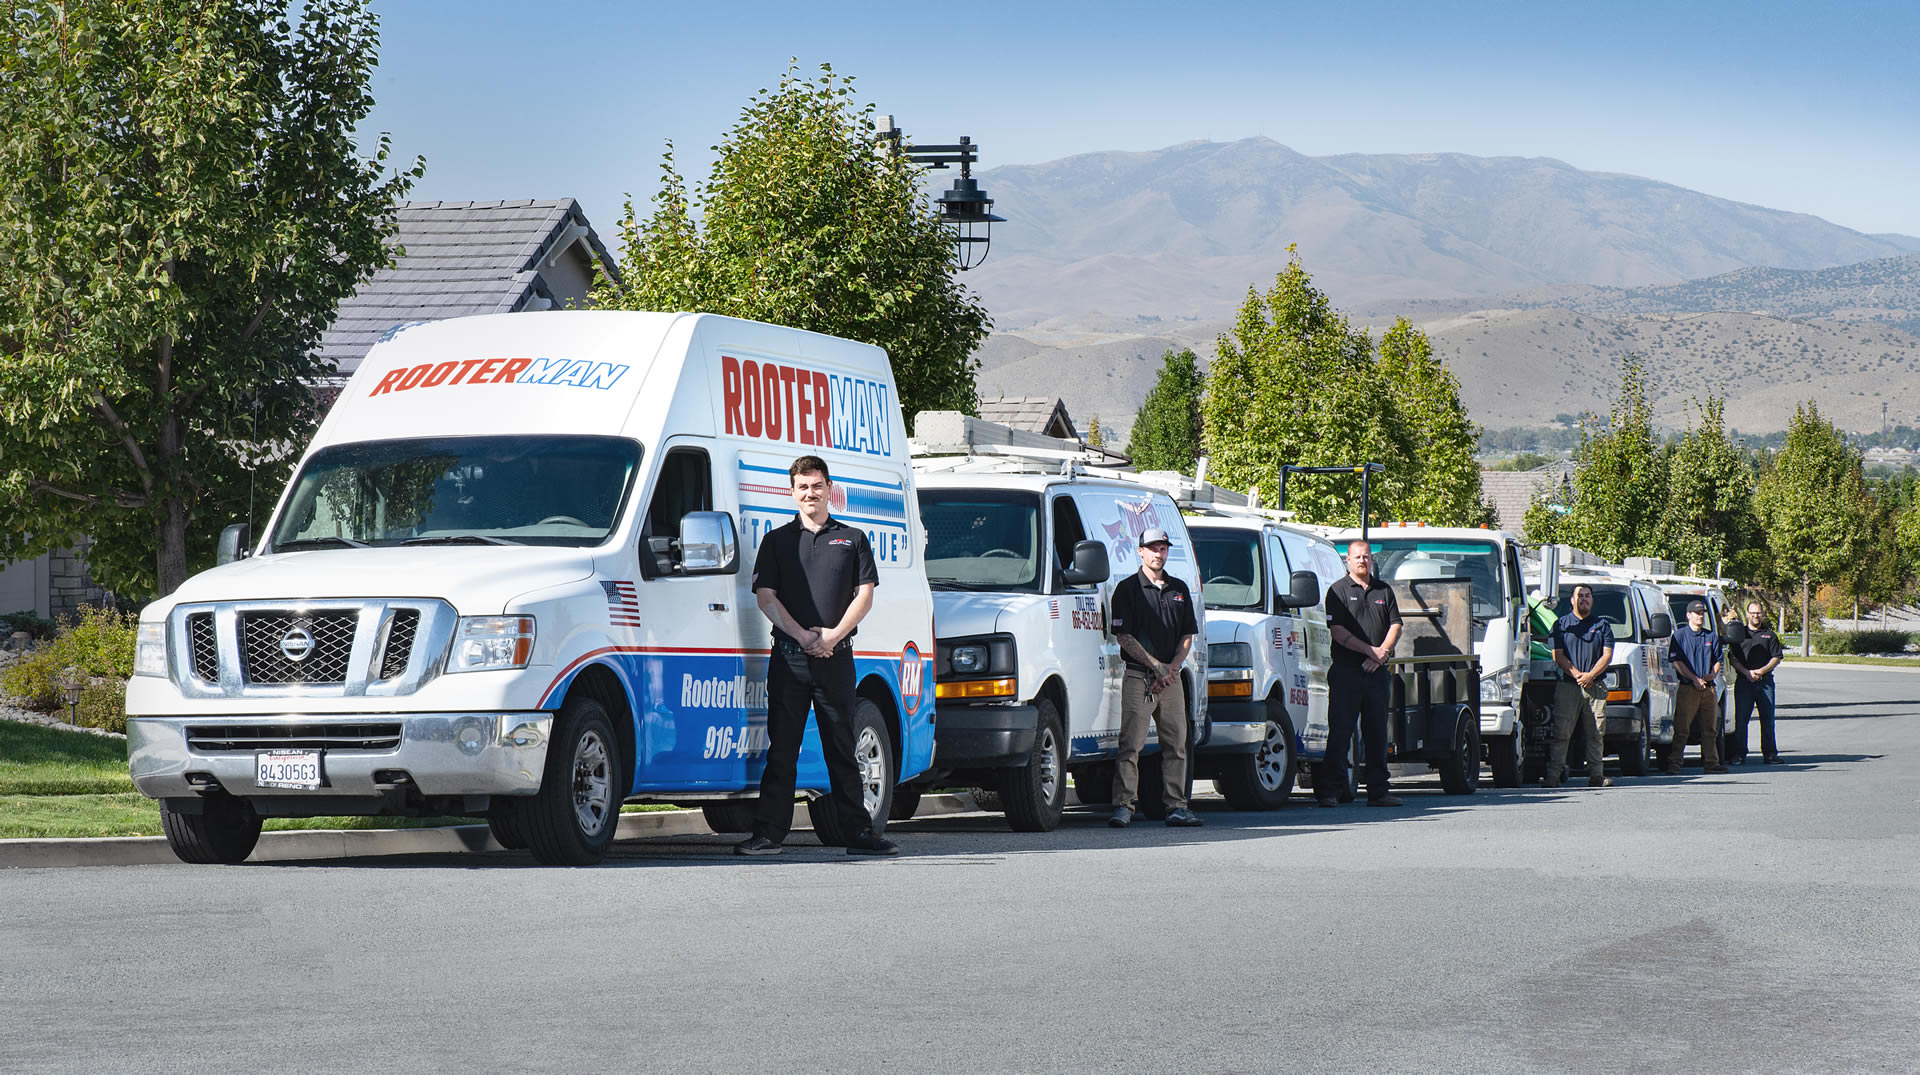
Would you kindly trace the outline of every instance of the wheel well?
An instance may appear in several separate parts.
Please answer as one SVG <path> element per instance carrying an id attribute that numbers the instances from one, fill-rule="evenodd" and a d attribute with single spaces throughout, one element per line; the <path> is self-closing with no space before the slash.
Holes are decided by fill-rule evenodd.
<path id="1" fill-rule="evenodd" d="M 856 695 L 874 702 L 882 711 L 891 737 L 897 769 L 905 764 L 902 749 L 903 737 L 898 710 L 891 691 L 878 675 L 870 675 L 857 686 Z M 895 777 L 896 783 L 901 778 L 896 770 Z"/>
<path id="2" fill-rule="evenodd" d="M 578 692 L 599 702 L 607 710 L 628 776 L 626 792 L 631 790 L 637 760 L 637 751 L 633 713 L 626 691 L 616 674 L 606 665 L 592 664 L 581 670 L 569 686 L 567 693 L 568 698 Z"/>
<path id="3" fill-rule="evenodd" d="M 1057 676 L 1050 676 L 1034 696 L 1036 700 L 1043 697 L 1051 701 L 1061 718 L 1063 730 L 1070 725 L 1068 702 L 1063 681 Z"/>

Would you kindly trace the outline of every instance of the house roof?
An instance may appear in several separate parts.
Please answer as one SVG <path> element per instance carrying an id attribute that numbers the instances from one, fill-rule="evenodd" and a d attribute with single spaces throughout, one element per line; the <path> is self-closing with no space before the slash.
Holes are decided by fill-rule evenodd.
<path id="1" fill-rule="evenodd" d="M 394 326 L 464 315 L 546 309 L 584 298 L 589 266 L 618 280 L 618 269 L 574 199 L 551 200 L 403 202 L 396 209 L 397 232 L 388 241 L 404 251 L 393 266 L 378 271 L 339 307 L 335 321 L 322 336 L 318 356 L 333 363 L 340 378 L 350 375 L 373 344 Z"/>
<path id="2" fill-rule="evenodd" d="M 1577 466 L 1569 460 L 1560 460 L 1535 469 L 1524 471 L 1504 471 L 1481 469 L 1482 496 L 1496 508 L 1500 528 L 1517 534 L 1523 532 L 1525 514 L 1537 492 L 1553 492 L 1558 490 L 1563 480 L 1569 481 Z"/>
<path id="3" fill-rule="evenodd" d="M 981 400 L 979 404 L 980 418 L 1021 430 L 1075 440 L 1081 439 L 1062 399 L 1057 398 L 1035 397 L 1004 397 L 994 400 Z"/>

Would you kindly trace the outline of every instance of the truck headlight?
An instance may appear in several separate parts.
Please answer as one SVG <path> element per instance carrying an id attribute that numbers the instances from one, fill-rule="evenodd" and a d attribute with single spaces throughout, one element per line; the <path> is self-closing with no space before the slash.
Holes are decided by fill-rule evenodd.
<path id="1" fill-rule="evenodd" d="M 990 658 L 988 646 L 984 644 L 967 644 L 955 646 L 951 651 L 949 660 L 953 672 L 962 675 L 975 675 L 988 670 Z"/>
<path id="2" fill-rule="evenodd" d="M 446 668 L 448 673 L 521 668 L 529 664 L 535 635 L 535 618 L 530 616 L 463 617 L 459 620 Z"/>
<path id="3" fill-rule="evenodd" d="M 1480 702 L 1501 705 L 1511 704 L 1513 679 L 1513 671 L 1509 669 L 1480 680 Z"/>
<path id="4" fill-rule="evenodd" d="M 1209 667 L 1227 667 L 1250 668 L 1253 663 L 1252 644 L 1244 642 L 1212 643 L 1207 648 L 1207 662 Z"/>
<path id="5" fill-rule="evenodd" d="M 134 674 L 165 678 L 168 673 L 167 660 L 166 627 L 164 623 L 141 622 L 137 628 Z"/>

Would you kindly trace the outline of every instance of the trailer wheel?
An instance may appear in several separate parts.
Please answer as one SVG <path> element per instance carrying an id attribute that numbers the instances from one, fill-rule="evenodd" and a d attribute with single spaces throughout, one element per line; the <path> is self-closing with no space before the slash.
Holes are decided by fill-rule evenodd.
<path id="1" fill-rule="evenodd" d="M 892 739 L 879 706 L 868 698 L 862 697 L 856 702 L 854 724 L 855 758 L 860 774 L 863 803 L 871 826 L 876 832 L 882 830 L 890 813 L 898 767 L 894 754 Z M 844 847 L 856 833 L 846 831 L 830 796 L 818 796 L 808 802 L 809 817 L 816 835 L 823 845 Z"/>
<path id="2" fill-rule="evenodd" d="M 1517 727 L 1514 734 L 1505 736 L 1490 736 L 1486 740 L 1493 785 L 1497 788 L 1509 788 L 1518 786 L 1521 782 L 1522 760 L 1522 738 Z"/>
<path id="3" fill-rule="evenodd" d="M 1480 770 L 1480 746 L 1477 714 L 1468 706 L 1462 706 L 1457 713 L 1454 732 L 1449 754 L 1438 767 L 1443 789 L 1447 794 L 1458 795 L 1472 794 L 1478 785 Z"/>
<path id="4" fill-rule="evenodd" d="M 706 824 L 716 833 L 751 833 L 756 821 L 757 799 L 727 800 L 703 803 L 700 807 Z"/>
<path id="5" fill-rule="evenodd" d="M 521 812 L 521 801 L 516 798 L 501 797 L 495 800 L 487 815 L 487 821 L 493 840 L 506 850 L 524 850 L 528 844 Z"/>
<path id="6" fill-rule="evenodd" d="M 246 860 L 256 847 L 263 821 L 248 802 L 223 794 L 203 798 L 201 812 L 189 813 L 174 807 L 174 800 L 160 799 L 162 826 L 170 848 L 182 862 L 197 864 L 237 864 Z"/>
<path id="7" fill-rule="evenodd" d="M 1636 731 L 1619 753 L 1622 775 L 1642 778 L 1648 774 L 1650 752 L 1648 718 L 1647 710 L 1644 706 Z"/>
<path id="8" fill-rule="evenodd" d="M 1080 766 L 1073 771 L 1073 781 L 1075 794 L 1081 804 L 1095 806 L 1111 805 L 1112 799 L 1113 783 L 1115 776 L 1113 764 L 1104 762 Z"/>
<path id="9" fill-rule="evenodd" d="M 1265 738 L 1257 753 L 1231 756 L 1221 760 L 1221 772 L 1213 781 L 1232 809 L 1247 811 L 1277 810 L 1285 807 L 1295 783 L 1298 769 L 1297 747 L 1293 728 L 1289 719 L 1272 698 L 1268 701 L 1269 717 L 1265 725 Z"/>
<path id="10" fill-rule="evenodd" d="M 1009 827 L 1016 832 L 1052 832 L 1059 824 L 1066 800 L 1066 743 L 1061 719 L 1053 702 L 1043 697 L 1036 704 L 1038 715 L 1035 740 L 1027 765 L 1003 770 L 1000 781 L 1001 797 Z"/>
<path id="11" fill-rule="evenodd" d="M 556 718 L 540 789 L 522 808 L 522 819 L 529 850 L 544 865 L 591 865 L 603 858 L 613 839 L 626 789 L 622 786 L 625 770 L 607 711 L 599 701 L 577 691 L 571 694 Z"/>

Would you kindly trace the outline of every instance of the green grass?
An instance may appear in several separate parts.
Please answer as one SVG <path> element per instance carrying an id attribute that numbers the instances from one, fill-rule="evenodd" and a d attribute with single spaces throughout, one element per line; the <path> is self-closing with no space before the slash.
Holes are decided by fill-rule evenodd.
<path id="1" fill-rule="evenodd" d="M 1816 653 L 1810 657 L 1803 657 L 1796 653 L 1791 653 L 1782 658 L 1786 662 L 1840 664 L 1875 665 L 1915 668 L 1920 668 L 1920 658 L 1908 658 L 1852 655 L 1828 655 Z"/>
<path id="2" fill-rule="evenodd" d="M 91 795 L 133 792 L 126 753 L 126 743 L 122 739 L 51 728 L 9 720 L 0 720 L 0 796 L 41 795 Z"/>

